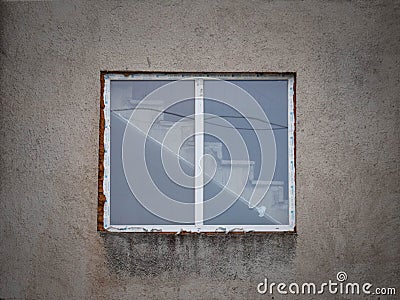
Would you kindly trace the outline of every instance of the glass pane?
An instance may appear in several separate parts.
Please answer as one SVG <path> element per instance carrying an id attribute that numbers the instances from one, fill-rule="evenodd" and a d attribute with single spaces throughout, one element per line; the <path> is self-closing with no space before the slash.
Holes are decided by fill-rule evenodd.
<path id="1" fill-rule="evenodd" d="M 110 139 L 111 147 L 110 174 L 110 216 L 112 225 L 145 225 L 194 224 L 194 178 L 189 175 L 194 173 L 194 146 L 193 142 L 194 126 L 194 81 L 136 80 L 125 80 L 123 81 L 111 81 L 110 93 L 111 113 L 111 132 Z"/>
<path id="2" fill-rule="evenodd" d="M 229 82 L 217 80 L 205 80 L 204 85 L 204 91 L 205 101 L 204 105 L 205 117 L 204 125 L 205 131 L 204 153 L 213 157 L 204 164 L 206 178 L 213 176 L 204 189 L 204 213 L 206 225 L 262 225 L 289 224 L 288 185 L 288 88 L 286 80 L 234 80 Z M 213 202 L 227 202 L 223 210 Z M 243 147 L 247 150 L 237 153 L 239 147 Z"/>

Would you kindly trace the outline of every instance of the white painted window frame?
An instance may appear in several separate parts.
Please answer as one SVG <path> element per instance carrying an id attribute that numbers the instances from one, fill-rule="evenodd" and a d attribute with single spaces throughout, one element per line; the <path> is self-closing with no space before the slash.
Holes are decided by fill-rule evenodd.
<path id="1" fill-rule="evenodd" d="M 189 232 L 193 233 L 208 232 L 222 232 L 226 233 L 233 232 L 295 232 L 296 228 L 295 219 L 296 219 L 295 210 L 295 109 L 294 96 L 295 79 L 294 74 L 286 74 L 229 73 L 183 73 L 179 74 L 175 73 L 170 74 L 164 73 L 140 73 L 134 74 L 106 73 L 104 76 L 104 92 L 103 96 L 104 102 L 104 165 L 103 192 L 105 197 L 103 225 L 105 230 L 111 232 L 169 232 L 174 233 Z M 195 115 L 201 115 L 204 111 L 203 84 L 203 80 L 213 80 L 213 78 L 220 80 L 288 80 L 288 86 L 288 187 L 289 209 L 289 225 L 206 225 L 202 223 L 203 215 L 203 180 L 202 176 L 197 176 L 202 169 L 200 157 L 203 157 L 204 145 L 204 134 L 195 134 L 195 165 L 196 186 L 202 186 L 195 190 L 195 202 L 201 205 L 196 205 L 194 225 L 183 224 L 181 225 L 114 225 L 110 224 L 110 117 L 110 88 L 112 80 L 126 80 L 130 81 L 137 80 L 182 80 L 186 79 L 194 81 L 195 103 Z M 195 117 L 195 133 L 204 132 L 204 117 Z"/>

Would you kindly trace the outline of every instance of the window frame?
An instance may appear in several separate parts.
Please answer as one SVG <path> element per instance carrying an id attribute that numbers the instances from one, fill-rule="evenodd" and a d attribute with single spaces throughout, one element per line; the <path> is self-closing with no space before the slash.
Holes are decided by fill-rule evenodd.
<path id="1" fill-rule="evenodd" d="M 296 73 L 291 72 L 287 73 L 210 73 L 180 72 L 141 72 L 101 71 L 100 76 L 101 86 L 100 99 L 99 146 L 98 201 L 98 210 L 97 227 L 98 231 L 117 232 L 140 232 L 169 233 L 173 234 L 180 233 L 226 233 L 230 232 L 241 233 L 251 232 L 264 233 L 283 232 L 296 233 L 296 193 L 295 189 L 296 143 Z M 110 225 L 110 218 L 110 101 L 110 88 L 112 80 L 176 80 L 187 79 L 194 80 L 195 114 L 204 113 L 203 80 L 211 80 L 215 78 L 221 80 L 288 80 L 288 175 L 289 225 L 205 225 L 197 221 L 202 218 L 203 211 L 195 210 L 195 224 L 163 225 Z M 195 157 L 201 157 L 204 150 L 204 135 L 195 135 Z M 195 132 L 201 132 L 204 127 L 204 120 L 195 117 Z M 203 189 L 195 189 L 195 202 L 202 203 L 203 199 Z M 198 186 L 202 182 L 196 182 Z"/>

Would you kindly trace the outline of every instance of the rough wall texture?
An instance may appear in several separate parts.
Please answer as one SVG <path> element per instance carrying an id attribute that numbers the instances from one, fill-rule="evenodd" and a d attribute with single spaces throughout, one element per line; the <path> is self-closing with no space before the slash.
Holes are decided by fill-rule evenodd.
<path id="1" fill-rule="evenodd" d="M 169 298 L 173 299 L 268 298 L 272 296 L 257 294 L 256 285 L 266 277 L 273 281 L 321 282 L 334 279 L 338 271 L 346 271 L 352 281 L 370 282 L 377 286 L 395 286 L 400 294 L 399 181 L 400 1 L 282 1 L 115 1 L 69 2 L 7 1 L 0 4 L 1 25 L 0 176 L 0 214 L 1 234 L 0 257 L 0 298 L 55 299 L 80 299 Z M 100 234 L 96 230 L 98 138 L 100 70 L 201 71 L 297 71 L 297 235 L 260 235 L 178 236 L 131 234 Z"/>

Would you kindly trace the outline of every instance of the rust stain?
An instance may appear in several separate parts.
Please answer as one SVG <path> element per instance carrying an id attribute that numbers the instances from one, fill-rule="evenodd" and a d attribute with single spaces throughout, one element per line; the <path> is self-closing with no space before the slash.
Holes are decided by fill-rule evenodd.
<path id="1" fill-rule="evenodd" d="M 174 75 L 181 75 L 179 74 L 186 75 L 203 76 L 205 77 L 215 75 L 215 76 L 222 75 L 229 75 L 233 74 L 233 75 L 256 76 L 264 76 L 268 75 L 273 76 L 294 76 L 296 82 L 296 72 L 250 72 L 242 71 L 244 72 L 239 71 L 231 72 L 226 71 L 220 72 L 213 72 L 203 71 L 199 72 L 177 71 L 165 71 L 161 70 L 157 71 L 129 70 L 122 71 L 120 70 L 106 70 L 101 72 L 102 75 L 108 74 L 118 74 L 122 75 L 126 77 L 137 74 L 151 74 Z"/>
<path id="2" fill-rule="evenodd" d="M 215 231 L 207 232 L 198 232 L 182 231 L 178 233 L 176 232 L 156 231 L 140 232 L 132 231 L 126 232 L 122 231 L 118 232 L 111 232 L 103 229 L 102 231 L 104 231 L 108 233 L 109 234 L 130 234 L 137 235 L 144 234 L 167 235 L 223 235 L 262 235 L 266 234 L 283 235 L 297 235 L 297 231 L 240 231 L 226 232 L 222 231 L 214 232 Z"/>
<path id="3" fill-rule="evenodd" d="M 294 163 L 295 167 L 294 178 L 295 186 L 296 184 L 297 163 L 296 154 L 296 141 L 297 123 L 296 104 L 296 90 L 297 78 L 297 74 L 298 73 L 294 72 L 290 74 L 294 77 L 293 90 L 293 104 L 294 124 Z M 295 210 L 295 223 L 294 230 L 293 232 L 297 234 L 297 221 L 296 223 L 297 217 L 297 203 L 298 199 L 297 196 L 297 187 L 295 190 L 295 204 L 294 202 Z"/>
<path id="4" fill-rule="evenodd" d="M 105 127 L 104 110 L 105 105 L 104 104 L 104 96 L 103 98 L 104 90 L 104 76 L 107 72 L 100 72 L 100 109 L 99 132 L 99 149 L 98 172 L 98 199 L 97 222 L 97 231 L 105 231 L 104 225 L 103 220 L 104 222 L 104 204 L 106 199 L 104 193 L 103 189 L 104 169 L 104 131 Z"/>

